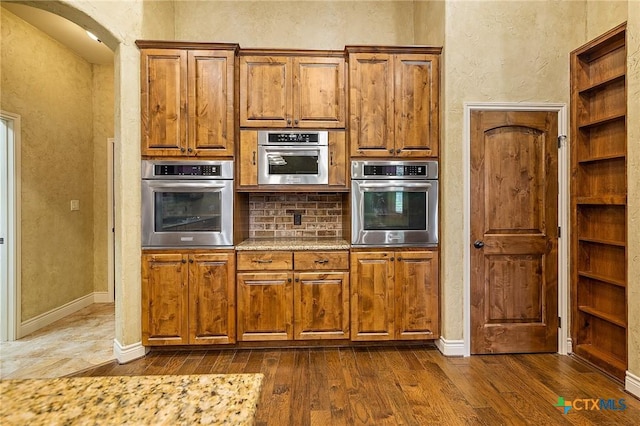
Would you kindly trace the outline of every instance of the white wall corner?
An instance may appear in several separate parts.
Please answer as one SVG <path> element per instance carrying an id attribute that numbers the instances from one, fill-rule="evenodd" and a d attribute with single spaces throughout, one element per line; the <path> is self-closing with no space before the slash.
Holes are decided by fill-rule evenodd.
<path id="1" fill-rule="evenodd" d="M 113 298 L 109 292 L 95 292 L 93 293 L 94 297 L 94 303 L 114 303 L 114 302 Z"/>
<path id="2" fill-rule="evenodd" d="M 136 343 L 126 346 L 121 345 L 116 338 L 114 340 L 114 349 L 113 353 L 119 364 L 125 364 L 132 361 L 143 357 L 147 354 L 149 350 L 147 347 L 143 346 L 141 342 Z"/>
<path id="3" fill-rule="evenodd" d="M 465 356 L 465 347 L 464 340 L 448 340 L 441 337 L 440 339 L 435 342 L 436 346 L 441 353 L 445 356 Z"/>
<path id="4" fill-rule="evenodd" d="M 640 398 L 640 378 L 629 371 L 626 371 L 625 386 L 625 391 L 626 391 L 638 398 Z"/>

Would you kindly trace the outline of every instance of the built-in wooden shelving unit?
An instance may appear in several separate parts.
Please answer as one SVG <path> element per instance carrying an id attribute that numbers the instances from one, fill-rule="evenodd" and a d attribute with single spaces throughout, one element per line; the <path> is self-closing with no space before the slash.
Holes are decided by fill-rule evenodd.
<path id="1" fill-rule="evenodd" d="M 572 166 L 571 189 L 571 217 L 572 333 L 574 353 L 599 367 L 613 376 L 623 380 L 627 366 L 627 239 L 626 124 L 626 25 L 622 24 L 571 53 L 571 162 Z"/>

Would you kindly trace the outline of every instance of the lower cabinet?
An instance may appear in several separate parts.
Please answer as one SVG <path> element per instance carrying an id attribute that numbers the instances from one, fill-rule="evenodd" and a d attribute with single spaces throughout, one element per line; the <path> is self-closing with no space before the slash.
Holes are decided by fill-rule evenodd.
<path id="1" fill-rule="evenodd" d="M 438 253 L 434 251 L 374 251 L 370 252 L 352 252 L 351 257 L 351 339 L 355 341 L 435 339 L 439 337 L 439 286 Z"/>
<path id="2" fill-rule="evenodd" d="M 341 339 L 349 339 L 349 291 L 348 252 L 344 251 L 328 252 L 249 251 L 237 253 L 238 319 L 238 340 L 243 341 Z"/>
<path id="3" fill-rule="evenodd" d="M 233 251 L 216 252 L 182 251 L 155 251 L 142 253 L 142 344 L 147 346 L 201 344 L 219 344 L 236 343 L 236 316 L 234 275 L 235 271 L 235 256 Z"/>

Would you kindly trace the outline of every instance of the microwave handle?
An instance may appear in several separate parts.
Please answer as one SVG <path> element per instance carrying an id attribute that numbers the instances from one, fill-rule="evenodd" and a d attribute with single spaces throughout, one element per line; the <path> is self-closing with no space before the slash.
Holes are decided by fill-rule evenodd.
<path id="1" fill-rule="evenodd" d="M 158 183 L 150 181 L 149 187 L 156 189 L 156 188 L 179 189 L 186 191 L 196 189 L 224 189 L 226 185 L 222 184 L 210 184 L 208 183 L 204 185 L 202 183 L 190 182 L 168 182 Z"/>
<path id="2" fill-rule="evenodd" d="M 270 153 L 274 153 L 279 155 L 296 154 L 304 151 L 311 152 L 316 152 L 320 150 L 321 146 L 313 146 L 311 147 L 307 146 L 305 147 L 296 147 L 276 148 L 264 148 L 265 153 L 269 154 Z"/>
<path id="3" fill-rule="evenodd" d="M 364 184 L 362 183 L 358 186 L 361 188 L 394 188 L 398 187 L 407 188 L 423 188 L 427 189 L 432 187 L 432 183 L 410 182 L 404 182 L 395 184 L 383 183 L 370 183 Z"/>

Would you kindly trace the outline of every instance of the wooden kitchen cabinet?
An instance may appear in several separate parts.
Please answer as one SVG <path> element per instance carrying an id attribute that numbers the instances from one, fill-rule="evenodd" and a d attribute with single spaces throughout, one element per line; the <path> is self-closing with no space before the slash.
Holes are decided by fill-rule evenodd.
<path id="1" fill-rule="evenodd" d="M 350 140 L 352 157 L 437 157 L 439 148 L 439 79 L 440 69 L 439 65 L 441 48 L 429 47 L 398 48 L 347 46 L 349 65 Z"/>
<path id="2" fill-rule="evenodd" d="M 229 157 L 234 155 L 235 128 L 234 123 L 235 97 L 235 59 L 238 46 L 234 44 L 137 41 L 137 45 L 141 48 L 141 91 L 142 155 L 157 157 Z"/>
<path id="3" fill-rule="evenodd" d="M 588 361 L 621 380 L 624 379 L 627 368 L 627 300 L 628 296 L 627 255 L 627 141 L 626 118 L 627 99 L 626 74 L 627 70 L 626 25 L 622 24 L 571 53 L 571 201 L 571 225 L 572 337 L 574 354 Z"/>
<path id="4" fill-rule="evenodd" d="M 345 73 L 345 60 L 342 52 L 325 52 L 324 56 L 316 52 L 292 51 L 284 53 L 280 51 L 260 51 L 244 50 L 240 57 L 240 127 L 277 128 L 344 128 L 346 112 Z"/>
<path id="5" fill-rule="evenodd" d="M 183 252 L 145 252 L 142 256 L 142 339 L 143 345 L 172 345 L 223 344 L 235 342 L 235 258 L 232 252 Z"/>
<path id="6" fill-rule="evenodd" d="M 384 340 L 410 340 L 435 339 L 439 337 L 439 282 L 438 253 L 434 251 L 403 251 L 352 252 L 351 257 L 351 320 L 352 340 L 361 341 Z"/>
<path id="7" fill-rule="evenodd" d="M 349 339 L 349 296 L 348 251 L 309 252 L 273 251 L 247 251 L 237 253 L 238 272 L 237 276 L 238 294 L 238 339 L 242 341 Z"/>
<path id="8" fill-rule="evenodd" d="M 348 163 L 347 159 L 346 136 L 345 131 L 340 130 L 328 131 L 328 185 L 322 185 L 314 186 L 313 190 L 319 190 L 323 189 L 328 190 L 344 190 L 348 189 L 347 183 Z M 236 164 L 237 176 L 237 188 L 245 188 L 254 189 L 258 187 L 258 151 L 257 130 L 240 130 L 239 153 L 239 160 Z M 298 191 L 309 188 L 309 186 L 290 185 L 284 187 L 280 186 L 279 189 L 290 191 Z M 273 184 L 268 186 L 272 188 Z"/>

